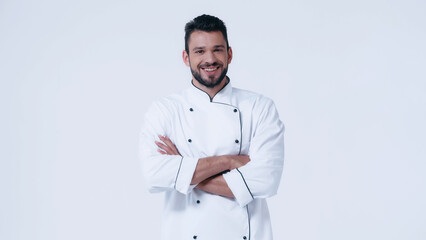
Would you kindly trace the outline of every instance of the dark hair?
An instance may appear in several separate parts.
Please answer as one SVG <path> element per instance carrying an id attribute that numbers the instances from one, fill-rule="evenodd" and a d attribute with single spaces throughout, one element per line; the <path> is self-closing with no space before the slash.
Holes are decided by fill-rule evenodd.
<path id="1" fill-rule="evenodd" d="M 197 30 L 202 31 L 209 32 L 216 31 L 220 31 L 225 39 L 227 47 L 227 49 L 229 49 L 229 45 L 227 36 L 227 32 L 226 27 L 223 21 L 218 18 L 214 16 L 204 14 L 202 15 L 197 17 L 192 20 L 185 25 L 185 49 L 188 54 L 189 52 L 188 46 L 189 44 L 189 40 L 191 33 Z"/>

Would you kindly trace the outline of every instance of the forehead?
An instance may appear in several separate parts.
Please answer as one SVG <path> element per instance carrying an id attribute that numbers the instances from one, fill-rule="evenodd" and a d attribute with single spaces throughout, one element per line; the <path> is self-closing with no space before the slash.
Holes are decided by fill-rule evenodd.
<path id="1" fill-rule="evenodd" d="M 213 46 L 222 45 L 226 46 L 226 41 L 223 35 L 220 31 L 215 31 L 209 32 L 201 31 L 195 30 L 197 31 L 192 32 L 189 39 L 189 43 L 188 44 L 190 49 L 191 49 L 195 47 L 208 47 Z"/>

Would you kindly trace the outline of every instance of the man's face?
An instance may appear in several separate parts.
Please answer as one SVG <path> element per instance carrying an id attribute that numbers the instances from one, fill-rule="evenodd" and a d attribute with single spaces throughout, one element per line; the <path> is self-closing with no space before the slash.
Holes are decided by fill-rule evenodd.
<path id="1" fill-rule="evenodd" d="M 185 50 L 183 53 L 183 58 L 186 65 L 190 67 L 194 79 L 198 81 L 201 84 L 207 87 L 212 88 L 220 84 L 226 76 L 228 65 L 232 59 L 232 48 L 227 49 L 225 39 L 220 31 L 209 32 L 199 31 L 195 31 L 190 35 L 188 47 L 189 54 Z"/>

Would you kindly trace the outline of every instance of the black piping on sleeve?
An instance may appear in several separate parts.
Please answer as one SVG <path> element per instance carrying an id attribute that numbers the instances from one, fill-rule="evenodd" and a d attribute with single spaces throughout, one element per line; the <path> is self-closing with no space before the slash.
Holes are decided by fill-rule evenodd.
<path id="1" fill-rule="evenodd" d="M 247 184 L 243 175 L 238 168 L 235 169 L 238 171 L 242 178 L 250 194 L 252 198 L 253 199 L 254 199 L 253 195 L 250 189 Z"/>
<path id="2" fill-rule="evenodd" d="M 181 157 L 181 159 L 177 174 L 176 176 L 174 185 L 174 189 L 176 189 L 176 184 L 180 171 L 183 160 L 183 157 Z"/>

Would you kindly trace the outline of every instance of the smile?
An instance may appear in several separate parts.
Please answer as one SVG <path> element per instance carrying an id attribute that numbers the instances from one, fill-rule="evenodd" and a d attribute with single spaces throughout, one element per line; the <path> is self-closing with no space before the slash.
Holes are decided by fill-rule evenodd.
<path id="1" fill-rule="evenodd" d="M 202 69 L 207 72 L 211 72 L 216 71 L 219 67 L 218 65 L 217 67 L 203 68 Z"/>

